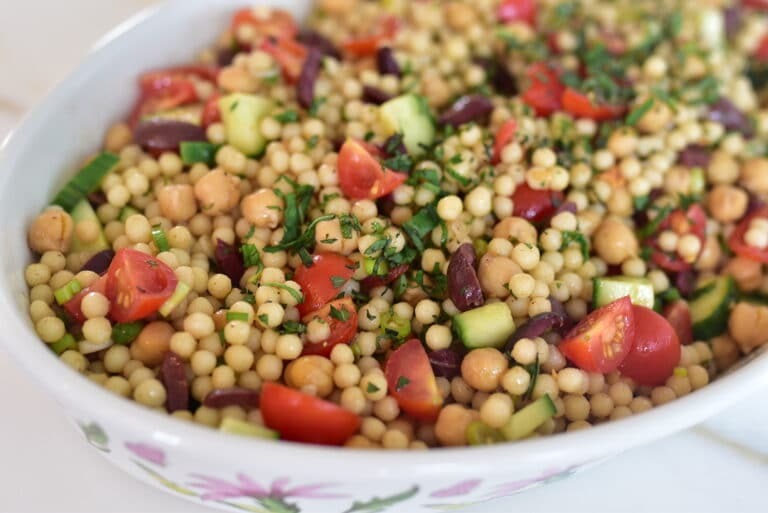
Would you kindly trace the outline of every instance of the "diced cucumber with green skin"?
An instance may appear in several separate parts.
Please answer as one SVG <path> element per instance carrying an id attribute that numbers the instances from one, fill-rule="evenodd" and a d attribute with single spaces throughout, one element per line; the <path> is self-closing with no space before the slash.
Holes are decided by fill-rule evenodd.
<path id="1" fill-rule="evenodd" d="M 425 152 L 425 148 L 431 146 L 435 137 L 435 129 L 433 120 L 426 104 L 423 99 L 414 94 L 405 94 L 392 99 L 381 105 L 379 111 L 380 119 L 386 131 L 386 135 L 392 135 L 398 133 L 403 133 L 403 142 L 409 153 L 414 156 L 419 156 Z"/>
<path id="2" fill-rule="evenodd" d="M 147 115 L 142 117 L 140 121 L 146 121 L 159 119 L 164 120 L 185 122 L 199 126 L 202 124 L 202 113 L 204 108 L 202 104 L 195 104 L 197 105 L 185 106 L 176 108 Z"/>
<path id="3" fill-rule="evenodd" d="M 653 309 L 655 297 L 652 284 L 648 279 L 623 276 L 615 277 L 595 278 L 593 281 L 593 303 L 594 307 L 600 307 L 626 296 L 630 296 L 631 303 Z"/>
<path id="4" fill-rule="evenodd" d="M 502 302 L 488 304 L 453 316 L 453 325 L 456 333 L 466 347 L 471 349 L 487 347 L 501 348 L 515 331 L 515 324 L 508 306 Z"/>
<path id="5" fill-rule="evenodd" d="M 81 252 L 85 251 L 92 252 L 96 252 L 111 248 L 104 234 L 102 223 L 88 201 L 82 199 L 72 210 L 70 214 L 75 225 L 80 222 L 85 221 L 92 221 L 96 223 L 99 231 L 98 235 L 94 240 L 87 242 L 82 241 L 77 235 L 77 230 L 73 231 L 71 243 L 71 250 L 74 252 Z"/>
<path id="6" fill-rule="evenodd" d="M 555 415 L 556 408 L 551 399 L 546 393 L 540 398 L 513 414 L 507 423 L 500 430 L 505 439 L 510 441 L 525 438 L 531 434 L 548 419 Z"/>
<path id="7" fill-rule="evenodd" d="M 220 425 L 219 430 L 223 432 L 244 436 L 247 436 L 266 439 L 279 439 L 279 432 L 247 422 L 228 417 L 223 419 Z"/>
<path id="8" fill-rule="evenodd" d="M 725 275 L 704 283 L 693 295 L 693 299 L 689 302 L 693 326 L 693 335 L 696 340 L 708 340 L 725 332 L 727 328 L 731 302 L 734 296 L 735 287 L 733 277 Z"/>
<path id="9" fill-rule="evenodd" d="M 260 126 L 263 119 L 268 116 L 275 106 L 271 100 L 257 95 L 237 93 L 222 97 L 219 101 L 219 106 L 228 143 L 248 156 L 254 156 L 262 153 L 267 141 L 261 132 Z"/>

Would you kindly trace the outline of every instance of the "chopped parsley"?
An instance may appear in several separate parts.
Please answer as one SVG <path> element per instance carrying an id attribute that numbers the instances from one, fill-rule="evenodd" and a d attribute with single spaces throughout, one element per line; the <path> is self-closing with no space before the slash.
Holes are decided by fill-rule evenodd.
<path id="1" fill-rule="evenodd" d="M 410 382 L 410 381 L 407 377 L 403 376 L 399 376 L 396 385 L 395 389 L 399 392 L 400 391 L 407 386 Z"/>
<path id="2" fill-rule="evenodd" d="M 562 243 L 561 250 L 565 249 L 575 242 L 579 244 L 583 258 L 585 261 L 589 259 L 589 242 L 585 235 L 579 232 L 566 230 L 562 232 Z"/>
<path id="3" fill-rule="evenodd" d="M 330 280 L 334 288 L 339 288 L 343 286 L 347 281 L 348 280 L 343 277 L 339 276 L 332 276 L 331 275 Z"/>
<path id="4" fill-rule="evenodd" d="M 366 393 L 370 394 L 374 394 L 380 390 L 380 388 L 373 383 L 368 382 L 366 389 Z"/>
<path id="5" fill-rule="evenodd" d="M 339 309 L 331 305 L 330 308 L 330 316 L 334 319 L 338 320 L 342 322 L 346 322 L 350 318 L 351 314 L 347 308 L 343 306 Z"/>
<path id="6" fill-rule="evenodd" d="M 282 290 L 286 290 L 298 304 L 304 303 L 304 298 L 303 294 L 294 288 L 284 283 L 270 282 L 266 282 L 261 285 L 274 287 Z"/>
<path id="7" fill-rule="evenodd" d="M 298 113 L 294 110 L 287 110 L 277 115 L 273 116 L 274 119 L 283 124 L 298 121 L 299 117 Z"/>
<path id="8" fill-rule="evenodd" d="M 299 322 L 295 321 L 284 321 L 280 329 L 280 333 L 285 334 L 301 334 L 305 333 L 307 329 L 305 325 Z"/>

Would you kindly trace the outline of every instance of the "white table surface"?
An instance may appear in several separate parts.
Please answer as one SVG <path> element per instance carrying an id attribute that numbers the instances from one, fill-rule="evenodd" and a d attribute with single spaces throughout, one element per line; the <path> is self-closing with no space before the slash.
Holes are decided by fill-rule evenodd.
<path id="1" fill-rule="evenodd" d="M 768 482 L 768 390 L 758 390 L 749 398 L 698 427 L 626 453 L 566 480 L 513 497 L 485 504 L 479 512 L 657 512 L 768 512 L 765 487 Z M 98 513 L 163 512 L 200 513 L 213 510 L 189 503 L 139 483 L 113 467 L 86 445 L 81 435 L 75 431 L 55 402 L 34 382 L 18 369 L 0 345 L 0 395 L 3 399 L 0 420 L 0 512 L 91 512 Z M 72 69 L 94 41 L 114 24 L 153 2 L 149 0 L 0 0 L 0 129 L 1 140 L 28 108 L 32 107 L 56 81 Z"/>

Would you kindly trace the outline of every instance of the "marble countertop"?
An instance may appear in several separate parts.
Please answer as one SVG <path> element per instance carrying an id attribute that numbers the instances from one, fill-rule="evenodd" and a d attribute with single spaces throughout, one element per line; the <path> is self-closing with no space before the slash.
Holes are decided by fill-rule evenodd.
<path id="1" fill-rule="evenodd" d="M 693 429 L 628 452 L 569 479 L 513 497 L 485 504 L 481 512 L 557 512 L 566 509 L 575 512 L 642 512 L 646 511 L 703 512 L 766 512 L 765 485 L 768 481 L 768 390 L 755 390 L 751 397 Z M 0 387 L 4 392 L 4 412 L 0 435 L 0 511 L 28 512 L 67 511 L 108 513 L 149 512 L 195 512 L 213 511 L 164 494 L 133 480 L 90 450 L 53 400 L 16 366 L 0 346 Z M 151 4 L 153 0 L 24 0 L 0 0 L 0 68 L 5 70 L 0 81 L 0 141 L 35 103 L 73 67 L 98 37 L 124 18 Z"/>

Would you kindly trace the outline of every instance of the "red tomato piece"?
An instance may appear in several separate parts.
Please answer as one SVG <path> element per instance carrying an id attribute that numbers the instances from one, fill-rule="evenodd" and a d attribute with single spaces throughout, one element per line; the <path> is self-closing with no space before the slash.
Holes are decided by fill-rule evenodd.
<path id="1" fill-rule="evenodd" d="M 207 127 L 210 125 L 221 121 L 221 113 L 219 107 L 219 99 L 221 98 L 221 94 L 219 92 L 212 94 L 206 102 L 202 113 L 201 120 L 203 127 Z"/>
<path id="2" fill-rule="evenodd" d="M 768 33 L 762 37 L 753 55 L 755 60 L 759 63 L 768 63 Z"/>
<path id="3" fill-rule="evenodd" d="M 750 7 L 759 10 L 768 10 L 768 0 L 742 0 L 741 3 L 744 7 Z"/>
<path id="4" fill-rule="evenodd" d="M 381 45 L 395 36 L 400 28 L 400 23 L 399 19 L 393 16 L 388 16 L 382 21 L 380 30 L 371 35 L 352 39 L 345 41 L 342 45 L 345 51 L 354 56 L 358 57 L 373 56 Z"/>
<path id="5" fill-rule="evenodd" d="M 632 305 L 632 309 L 635 321 L 635 329 L 634 340 L 630 351 L 619 367 L 620 372 L 636 381 L 639 385 L 652 386 L 662 385 L 671 374 L 679 362 L 681 351 L 679 338 L 672 326 L 666 319 L 651 309 L 642 306 Z"/>
<path id="6" fill-rule="evenodd" d="M 499 20 L 505 23 L 520 21 L 533 25 L 535 24 L 537 12 L 536 0 L 505 0 L 498 6 L 496 14 Z"/>
<path id="7" fill-rule="evenodd" d="M 609 373 L 617 369 L 631 349 L 635 331 L 635 321 L 631 302 L 629 297 L 625 296 L 594 311 L 576 325 L 558 346 L 563 355 L 583 370 L 591 372 Z"/>
<path id="8" fill-rule="evenodd" d="M 689 306 L 687 302 L 683 300 L 679 300 L 664 307 L 663 315 L 673 328 L 679 339 L 681 344 L 687 345 L 693 342 L 692 326 L 692 319 Z"/>
<path id="9" fill-rule="evenodd" d="M 298 26 L 293 17 L 288 11 L 277 9 L 261 10 L 258 12 L 251 8 L 245 8 L 236 12 L 232 20 L 232 28 L 235 33 L 243 25 L 251 25 L 255 30 L 257 35 L 263 37 L 277 37 L 294 38 L 298 33 Z"/>
<path id="10" fill-rule="evenodd" d="M 751 221 L 756 218 L 768 218 L 768 206 L 764 206 L 747 216 L 736 226 L 728 240 L 728 246 L 738 255 L 753 260 L 764 263 L 768 263 L 768 249 L 761 249 L 747 244 L 745 240 L 745 235 L 749 228 Z"/>
<path id="11" fill-rule="evenodd" d="M 140 77 L 139 81 L 142 92 L 146 94 L 152 94 L 166 89 L 172 85 L 175 80 L 182 79 L 188 79 L 191 77 L 196 77 L 200 79 L 215 83 L 217 80 L 219 68 L 215 66 L 199 65 L 190 65 L 188 66 L 180 66 L 147 72 Z"/>
<path id="12" fill-rule="evenodd" d="M 198 98 L 194 85 L 189 79 L 182 77 L 174 77 L 168 81 L 164 87 L 160 89 L 144 90 L 137 103 L 131 115 L 129 122 L 131 126 L 135 126 L 144 116 L 172 109 L 184 105 L 196 102 Z"/>
<path id="13" fill-rule="evenodd" d="M 276 383 L 268 382 L 262 386 L 260 397 L 260 410 L 266 426 L 279 432 L 281 440 L 328 445 L 341 445 L 359 430 L 361 420 L 359 416 L 333 403 Z"/>
<path id="14" fill-rule="evenodd" d="M 142 252 L 126 248 L 117 252 L 107 272 L 107 295 L 111 300 L 110 317 L 117 322 L 130 322 L 143 319 L 155 313 L 173 293 L 177 287 L 178 280 L 173 270 L 164 263 Z"/>
<path id="15" fill-rule="evenodd" d="M 341 255 L 333 253 L 323 253 L 312 256 L 313 265 L 309 267 L 302 264 L 296 270 L 293 278 L 301 287 L 305 301 L 297 306 L 301 316 L 317 311 L 338 295 L 343 285 L 352 278 L 355 268 L 354 262 Z"/>
<path id="16" fill-rule="evenodd" d="M 75 295 L 67 302 L 62 305 L 64 309 L 73 320 L 79 324 L 84 323 L 86 319 L 81 309 L 81 304 L 84 297 L 91 292 L 97 292 L 106 295 L 107 279 L 106 275 L 100 277 L 89 286 L 85 288 Z"/>
<path id="17" fill-rule="evenodd" d="M 276 60 L 280 66 L 284 77 L 286 81 L 292 84 L 298 82 L 307 53 L 306 47 L 292 39 L 283 37 L 270 37 L 263 40 L 261 45 L 261 49 L 272 56 Z"/>
<path id="18" fill-rule="evenodd" d="M 515 216 L 522 217 L 530 221 L 536 222 L 544 220 L 552 216 L 556 210 L 558 205 L 563 202 L 564 196 L 561 191 L 543 190 L 539 190 L 533 189 L 525 183 L 518 185 L 512 197 L 514 210 L 513 213 Z"/>
<path id="19" fill-rule="evenodd" d="M 358 321 L 358 314 L 352 298 L 346 297 L 330 302 L 320 309 L 305 316 L 302 320 L 306 323 L 315 318 L 320 318 L 330 326 L 330 337 L 323 342 L 309 343 L 304 346 L 303 355 L 318 355 L 329 357 L 333 347 L 339 344 L 349 344 L 357 333 Z"/>
<path id="20" fill-rule="evenodd" d="M 555 70 L 543 63 L 537 63 L 530 66 L 526 72 L 529 84 L 522 96 L 523 101 L 528 105 L 533 108 L 537 115 L 546 117 L 561 109 L 561 99 L 564 88 Z"/>
<path id="21" fill-rule="evenodd" d="M 589 118 L 598 121 L 605 121 L 615 119 L 623 115 L 626 109 L 623 105 L 596 104 L 586 95 L 571 88 L 566 88 L 563 93 L 561 101 L 564 110 L 579 118 Z"/>
<path id="22" fill-rule="evenodd" d="M 386 276 L 368 276 L 361 281 L 361 287 L 365 290 L 369 290 L 374 288 L 392 283 L 409 269 L 409 264 L 402 264 L 389 270 Z"/>
<path id="23" fill-rule="evenodd" d="M 501 154 L 503 150 L 514 138 L 516 132 L 517 126 L 516 120 L 510 119 L 503 123 L 496 135 L 493 148 L 493 153 L 491 161 L 492 164 L 498 164 L 501 160 Z"/>
<path id="24" fill-rule="evenodd" d="M 396 399 L 401 409 L 414 418 L 426 422 L 435 422 L 444 401 L 436 385 L 436 380 L 426 352 L 418 339 L 411 339 L 392 352 L 385 364 L 385 375 L 387 380 L 389 393 Z"/>
<path id="25" fill-rule="evenodd" d="M 338 158 L 338 178 L 340 187 L 346 196 L 353 199 L 377 199 L 390 193 L 407 179 L 407 175 L 403 173 L 398 173 L 382 166 L 366 148 L 363 144 L 349 138 L 341 147 Z"/>
<path id="26" fill-rule="evenodd" d="M 704 246 L 706 231 L 706 214 L 703 209 L 699 204 L 694 204 L 689 207 L 687 211 L 680 209 L 673 211 L 661 224 L 656 232 L 656 236 L 666 230 L 672 230 L 679 236 L 691 233 L 695 235 L 700 241 L 702 249 Z M 651 258 L 657 265 L 666 270 L 673 272 L 678 272 L 686 270 L 692 267 L 693 262 L 688 262 L 681 258 L 677 252 L 673 254 L 667 253 L 661 250 L 655 237 L 650 242 L 654 249 Z"/>

